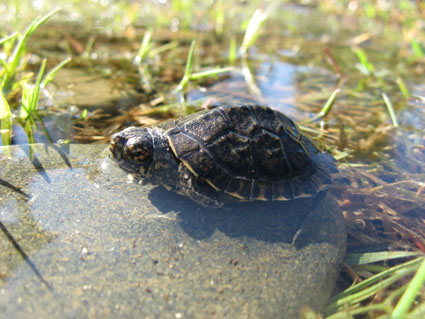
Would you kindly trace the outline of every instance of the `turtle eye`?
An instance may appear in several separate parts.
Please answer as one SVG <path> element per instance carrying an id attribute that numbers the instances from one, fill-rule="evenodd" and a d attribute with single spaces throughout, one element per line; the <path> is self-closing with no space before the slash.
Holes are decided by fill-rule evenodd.
<path id="1" fill-rule="evenodd" d="M 111 139 L 110 150 L 114 158 L 121 162 L 125 162 L 127 161 L 132 162 L 131 165 L 147 165 L 151 163 L 153 156 L 153 143 L 151 135 L 145 128 L 130 127 L 114 135 Z"/>
<path id="2" fill-rule="evenodd" d="M 142 136 L 140 137 L 135 137 L 131 138 L 127 141 L 123 151 L 123 155 L 129 159 L 133 160 L 133 161 L 141 163 L 152 160 L 153 151 L 153 147 L 151 137 Z"/>

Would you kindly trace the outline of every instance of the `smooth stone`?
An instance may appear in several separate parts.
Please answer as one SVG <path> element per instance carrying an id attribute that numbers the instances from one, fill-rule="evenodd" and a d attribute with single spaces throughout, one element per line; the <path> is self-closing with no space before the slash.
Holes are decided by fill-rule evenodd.
<path id="1" fill-rule="evenodd" d="M 334 199 L 329 195 L 313 200 L 300 200 L 276 203 L 251 203 L 239 204 L 216 210 L 200 208 L 185 198 L 162 189 L 128 183 L 126 176 L 112 161 L 105 157 L 105 145 L 90 145 L 48 146 L 37 144 L 31 148 L 35 155 L 31 161 L 29 146 L 0 147 L 0 220 L 30 258 L 52 289 L 47 288 L 23 259 L 4 233 L 0 233 L 0 317 L 5 318 L 297 318 L 305 307 L 318 311 L 324 305 L 338 277 L 346 246 L 346 233 L 344 220 Z"/>

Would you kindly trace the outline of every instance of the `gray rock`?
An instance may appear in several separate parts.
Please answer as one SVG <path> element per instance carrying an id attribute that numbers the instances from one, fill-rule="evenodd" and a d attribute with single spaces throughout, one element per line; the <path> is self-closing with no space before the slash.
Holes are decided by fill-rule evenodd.
<path id="1" fill-rule="evenodd" d="M 43 277 L 54 290 L 49 290 L 39 279 L 4 234 L 0 234 L 0 317 L 7 318 L 296 318 L 302 308 L 307 307 L 317 310 L 324 304 L 333 288 L 344 256 L 346 235 L 344 220 L 334 199 L 329 194 L 315 200 L 299 200 L 281 203 L 249 203 L 230 206 L 217 210 L 200 208 L 185 198 L 162 189 L 128 183 L 125 174 L 108 159 L 103 159 L 105 146 L 71 145 L 67 147 L 35 145 L 33 149 L 35 156 L 31 161 L 28 146 L 0 147 L 0 220 L 32 260 Z"/>

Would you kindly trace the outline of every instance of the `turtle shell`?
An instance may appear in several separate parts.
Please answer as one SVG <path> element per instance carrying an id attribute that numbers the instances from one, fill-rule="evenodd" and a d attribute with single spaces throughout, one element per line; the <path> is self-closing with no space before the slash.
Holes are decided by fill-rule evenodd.
<path id="1" fill-rule="evenodd" d="M 177 126 L 166 131 L 170 146 L 175 155 L 195 176 L 211 185 L 214 189 L 243 200 L 290 200 L 301 197 L 310 197 L 327 188 L 331 181 L 331 174 L 337 171 L 334 161 L 331 155 L 321 152 L 304 136 L 300 133 L 293 121 L 281 113 L 265 106 L 255 105 L 234 105 L 230 106 L 221 106 L 191 117 L 177 124 Z"/>

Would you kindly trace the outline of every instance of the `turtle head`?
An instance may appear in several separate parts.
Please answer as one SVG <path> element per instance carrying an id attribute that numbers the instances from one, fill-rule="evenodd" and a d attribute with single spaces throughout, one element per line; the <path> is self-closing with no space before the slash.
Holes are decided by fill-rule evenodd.
<path id="1" fill-rule="evenodd" d="M 121 168 L 130 173 L 136 174 L 136 176 L 144 177 L 152 163 L 154 150 L 153 143 L 153 138 L 149 128 L 130 127 L 122 131 L 113 135 L 110 144 L 110 151 L 113 159 L 116 160 Z"/>

